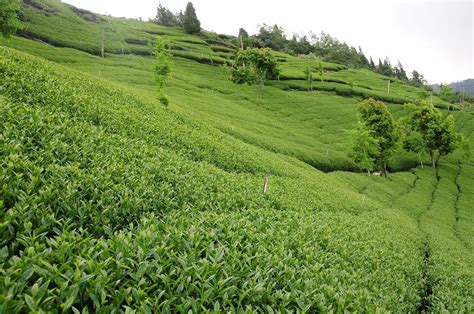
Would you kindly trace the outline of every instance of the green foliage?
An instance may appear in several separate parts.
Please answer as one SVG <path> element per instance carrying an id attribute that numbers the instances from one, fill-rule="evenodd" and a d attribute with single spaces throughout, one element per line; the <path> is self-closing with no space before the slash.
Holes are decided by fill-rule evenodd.
<path id="1" fill-rule="evenodd" d="M 82 51 L 96 47 L 98 35 L 107 24 L 85 22 L 66 5 L 55 0 L 40 2 L 49 10 L 56 10 L 48 16 L 25 6 L 32 31 L 74 49 L 57 47 L 21 38 L 0 41 L 0 167 L 0 312 L 201 312 L 416 312 L 427 299 L 432 312 L 473 312 L 473 269 L 472 160 L 457 153 L 448 156 L 439 168 L 438 179 L 430 168 L 392 173 L 389 181 L 350 172 L 356 170 L 344 130 L 355 127 L 359 97 L 386 97 L 386 77 L 364 69 L 349 69 L 345 66 L 310 58 L 303 58 L 272 52 L 281 65 L 283 81 L 270 81 L 264 92 L 242 85 L 229 84 L 214 64 L 227 62 L 232 56 L 222 57 L 210 47 L 236 49 L 223 37 L 198 37 L 184 34 L 182 30 L 137 21 L 104 17 L 114 31 L 105 31 L 107 58 L 101 59 Z M 146 51 L 146 47 L 126 43 L 119 36 L 153 42 L 157 32 L 173 45 L 173 77 L 167 81 L 166 90 L 176 105 L 168 109 L 156 105 L 157 92 L 153 76 L 153 59 L 130 51 Z M 408 113 L 399 104 L 415 98 L 420 89 L 395 80 L 388 105 L 394 116 L 402 117 Z M 314 82 L 315 93 L 307 93 L 304 71 L 309 65 L 315 70 L 319 61 L 324 69 L 325 82 Z M 472 144 L 473 115 L 455 110 L 456 127 Z M 390 166 L 408 170 L 416 163 L 412 155 L 400 150 Z M 269 193 L 261 195 L 262 181 L 268 168 L 272 171 Z M 47 62 L 4 47 L 10 46 L 51 61 Z M 446 103 L 433 96 L 434 104 L 441 107 Z M 294 91 L 283 86 L 294 83 Z"/>
<path id="2" fill-rule="evenodd" d="M 441 84 L 440 86 L 439 97 L 444 100 L 450 103 L 454 103 L 457 99 L 457 96 L 453 89 L 448 85 L 446 84 Z"/>
<path id="3" fill-rule="evenodd" d="M 249 48 L 245 50 L 241 50 L 237 53 L 237 57 L 235 63 L 231 69 L 232 79 L 233 82 L 239 84 L 244 84 L 246 83 L 250 85 L 257 83 L 260 87 L 262 89 L 266 80 L 278 78 L 280 71 L 276 59 L 269 49 L 257 49 L 255 48 L 251 49 Z"/>
<path id="4" fill-rule="evenodd" d="M 305 78 L 306 76 L 306 81 L 308 84 L 308 90 L 309 92 L 312 91 L 313 75 L 312 69 L 310 65 L 309 64 L 308 68 L 305 68 L 304 72 Z"/>
<path id="5" fill-rule="evenodd" d="M 375 141 L 372 141 L 372 144 L 376 143 L 379 147 L 374 147 L 370 152 L 366 152 L 374 161 L 375 165 L 381 169 L 383 174 L 387 177 L 387 169 L 389 161 L 395 152 L 397 147 L 398 139 L 398 131 L 397 126 L 387 106 L 382 102 L 371 99 L 368 99 L 360 104 L 358 109 L 363 123 L 365 127 Z"/>
<path id="6" fill-rule="evenodd" d="M 185 10 L 183 18 L 183 26 L 186 33 L 190 34 L 194 34 L 199 33 L 201 29 L 200 24 L 201 26 L 200 22 L 197 17 L 194 6 L 191 2 L 188 2 L 188 3 Z"/>
<path id="7" fill-rule="evenodd" d="M 450 154 L 460 147 L 463 141 L 463 136 L 455 131 L 454 126 L 454 118 L 450 115 L 443 117 L 442 113 L 431 105 L 425 102 L 418 106 L 411 106 L 412 110 L 407 131 L 407 137 L 405 143 L 405 149 L 419 153 L 420 151 L 420 140 L 425 151 L 431 156 L 432 167 L 438 167 L 440 157 Z"/>
<path id="8" fill-rule="evenodd" d="M 170 52 L 166 42 L 161 38 L 157 36 L 155 44 L 152 46 L 153 50 L 152 54 L 155 58 L 154 65 L 154 69 L 155 79 L 157 86 L 158 93 L 160 93 L 159 99 L 162 104 L 168 105 L 168 101 L 167 97 L 162 94 L 162 90 L 167 80 L 171 73 L 173 65 Z"/>
<path id="9" fill-rule="evenodd" d="M 410 81 L 411 84 L 417 87 L 423 87 L 427 82 L 425 78 L 420 73 L 413 69 L 412 74 Z"/>
<path id="10" fill-rule="evenodd" d="M 417 154 L 419 158 L 419 160 L 421 167 L 423 167 L 422 156 L 422 155 L 425 151 L 425 146 L 424 142 L 423 137 L 420 132 L 409 132 L 404 139 L 403 143 L 404 147 L 405 150 L 413 152 Z"/>
<path id="11" fill-rule="evenodd" d="M 182 24 L 179 15 L 175 14 L 165 7 L 160 3 L 159 4 L 157 8 L 157 14 L 154 21 L 156 23 L 159 25 L 170 27 L 177 26 L 181 26 Z"/>
<path id="12" fill-rule="evenodd" d="M 380 148 L 377 139 L 373 136 L 371 131 L 367 129 L 365 125 L 359 122 L 355 130 L 349 131 L 350 139 L 352 143 L 352 151 L 350 155 L 353 159 L 360 169 L 365 171 L 369 174 L 374 170 L 375 166 L 376 157 L 379 153 Z"/>
<path id="13" fill-rule="evenodd" d="M 0 30 L 3 36 L 7 38 L 14 34 L 18 29 L 22 29 L 23 25 L 18 18 L 18 12 L 20 9 L 20 0 L 0 0 Z"/>

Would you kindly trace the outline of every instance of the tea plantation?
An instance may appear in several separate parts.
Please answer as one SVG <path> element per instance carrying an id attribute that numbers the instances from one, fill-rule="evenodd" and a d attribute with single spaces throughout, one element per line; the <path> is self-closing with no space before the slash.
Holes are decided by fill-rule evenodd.
<path id="1" fill-rule="evenodd" d="M 206 33 L 203 37 L 187 35 L 180 28 L 168 28 L 149 23 L 85 13 L 56 0 L 29 1 L 24 10 L 28 26 L 20 35 L 0 42 L 0 313 L 33 312 L 103 313 L 266 312 L 369 312 L 474 312 L 474 159 L 460 151 L 441 159 L 439 170 L 432 169 L 427 155 L 422 168 L 416 155 L 399 150 L 391 165 L 392 172 L 387 179 L 359 173 L 349 155 L 350 147 L 347 131 L 357 124 L 357 105 L 368 96 L 385 101 L 396 118 L 407 114 L 401 104 L 417 100 L 420 89 L 395 81 L 390 95 L 386 93 L 387 78 L 369 71 L 277 53 L 283 71 L 280 80 L 269 82 L 263 90 L 231 83 L 222 64 L 232 59 L 234 48 L 226 37 Z M 171 103 L 166 108 L 157 101 L 148 43 L 159 34 L 172 43 L 174 70 L 165 89 Z M 452 111 L 457 128 L 474 147 L 474 117 L 470 111 Z M 322 64 L 325 72 L 308 93 L 303 72 L 308 63 Z M 434 96 L 435 106 L 445 108 L 453 107 Z M 262 193 L 265 174 L 270 174 L 268 192 Z M 101 57 L 102 31 L 105 37 L 105 57 Z"/>

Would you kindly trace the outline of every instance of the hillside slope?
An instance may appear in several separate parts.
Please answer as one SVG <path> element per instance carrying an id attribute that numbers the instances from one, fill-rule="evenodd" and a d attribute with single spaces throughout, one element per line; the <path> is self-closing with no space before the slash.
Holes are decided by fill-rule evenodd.
<path id="1" fill-rule="evenodd" d="M 418 90 L 398 82 L 393 96 L 383 94 L 386 78 L 373 73 L 323 62 L 326 72 L 317 92 L 309 93 L 299 75 L 310 61 L 280 54 L 284 76 L 280 82 L 273 82 L 263 90 L 230 84 L 217 64 L 231 58 L 231 53 L 220 55 L 226 41 L 213 42 L 147 23 L 94 15 L 84 20 L 85 13 L 57 1 L 30 1 L 24 13 L 30 24 L 26 34 L 35 40 L 16 37 L 0 43 L 1 191 L 0 311 L 13 312 L 43 310 L 136 311 L 276 311 L 285 309 L 315 312 L 374 311 L 412 312 L 423 311 L 474 311 L 474 287 L 474 224 L 472 180 L 474 173 L 472 156 L 466 159 L 457 154 L 443 160 L 439 172 L 418 168 L 392 174 L 388 180 L 339 170 L 353 170 L 344 129 L 351 129 L 356 121 L 356 106 L 363 96 L 395 97 L 389 107 L 400 117 L 404 112 L 398 102 L 413 100 Z M 167 90 L 171 103 L 167 109 L 157 103 L 147 46 L 129 43 L 167 33 L 164 37 L 188 49 L 174 49 L 174 73 Z M 473 142 L 473 114 L 454 112 L 459 129 Z M 401 151 L 396 169 L 407 169 L 417 164 L 415 157 Z M 99 58 L 101 25 L 117 31 L 106 33 L 106 57 Z M 268 194 L 260 192 L 266 172 L 271 174 Z M 67 24 L 67 32 L 57 31 Z"/>

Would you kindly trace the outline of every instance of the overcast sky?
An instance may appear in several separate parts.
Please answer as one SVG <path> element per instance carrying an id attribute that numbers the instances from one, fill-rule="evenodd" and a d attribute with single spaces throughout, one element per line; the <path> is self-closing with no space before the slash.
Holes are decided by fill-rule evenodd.
<path id="1" fill-rule="evenodd" d="M 399 59 L 407 71 L 418 70 L 430 83 L 451 82 L 474 77 L 474 0 L 453 1 L 445 0 L 426 1 L 422 0 L 328 0 L 324 1 L 306 0 L 277 1 L 273 0 L 214 0 L 192 0 L 198 16 L 204 29 L 226 34 L 237 35 L 239 27 L 243 27 L 250 33 L 256 33 L 261 23 L 282 25 L 288 35 L 323 31 L 353 46 L 361 46 L 365 54 L 376 62 L 378 58 L 388 57 L 395 66 Z M 62 0 L 78 7 L 96 12 L 119 17 L 141 17 L 145 19 L 154 17 L 159 0 Z M 188 0 L 160 0 L 163 5 L 175 12 L 184 9 Z"/>

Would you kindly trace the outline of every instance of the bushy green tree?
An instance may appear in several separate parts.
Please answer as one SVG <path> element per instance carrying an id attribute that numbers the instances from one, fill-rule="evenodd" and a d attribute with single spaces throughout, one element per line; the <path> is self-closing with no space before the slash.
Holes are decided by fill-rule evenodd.
<path id="1" fill-rule="evenodd" d="M 193 34 L 199 33 L 201 29 L 201 24 L 196 14 L 196 12 L 192 2 L 188 2 L 188 3 L 185 10 L 183 18 L 183 26 L 186 33 Z"/>
<path id="2" fill-rule="evenodd" d="M 369 99 L 360 104 L 358 109 L 363 124 L 366 129 L 375 140 L 378 145 L 378 147 L 371 152 L 370 156 L 374 161 L 375 166 L 380 169 L 385 177 L 387 176 L 387 170 L 389 162 L 396 150 L 399 137 L 398 128 L 387 106 L 383 102 Z"/>
<path id="3" fill-rule="evenodd" d="M 359 122 L 356 129 L 349 131 L 350 140 L 352 145 L 352 150 L 350 156 L 361 170 L 366 171 L 369 175 L 374 170 L 375 166 L 375 158 L 378 154 L 380 148 L 377 139 L 373 137 L 371 132 L 367 129 L 365 125 Z"/>
<path id="4" fill-rule="evenodd" d="M 406 135 L 406 136 L 403 142 L 403 147 L 404 145 L 405 150 L 413 152 L 417 154 L 421 166 L 423 169 L 423 163 L 422 156 L 425 151 L 425 148 L 422 135 L 418 132 L 411 132 Z"/>
<path id="5" fill-rule="evenodd" d="M 153 64 L 156 84 L 160 102 L 165 105 L 168 105 L 168 101 L 167 97 L 163 94 L 162 90 L 165 85 L 166 81 L 171 73 L 173 64 L 170 51 L 165 41 L 161 38 L 157 37 L 155 44 L 154 43 L 152 52 L 155 59 Z"/>
<path id="6" fill-rule="evenodd" d="M 449 85 L 445 84 L 441 84 L 440 86 L 439 97 L 444 100 L 450 103 L 454 103 L 457 99 L 457 96 L 453 89 Z"/>
<path id="7" fill-rule="evenodd" d="M 244 50 L 240 50 L 237 54 L 236 60 L 231 70 L 231 78 L 234 83 L 243 84 L 259 84 L 260 89 L 263 88 L 265 80 L 270 79 L 277 79 L 280 72 L 277 61 L 270 49 L 264 48 L 259 49 L 255 48 L 249 48 Z"/>
<path id="8" fill-rule="evenodd" d="M 255 37 L 262 42 L 264 46 L 272 49 L 276 51 L 283 51 L 287 44 L 287 40 L 283 29 L 277 25 L 269 26 L 264 24 L 260 27 L 259 32 Z"/>
<path id="9" fill-rule="evenodd" d="M 419 152 L 419 143 L 414 143 L 412 139 L 417 139 L 417 142 L 421 138 L 423 148 L 430 156 L 433 167 L 438 167 L 440 158 L 453 152 L 463 144 L 463 136 L 455 131 L 454 126 L 454 118 L 450 115 L 444 117 L 442 113 L 432 105 L 425 102 L 419 106 L 411 105 L 407 106 L 413 111 L 409 118 L 408 130 L 404 146 L 409 151 Z"/>
<path id="10" fill-rule="evenodd" d="M 13 34 L 19 29 L 21 29 L 23 24 L 21 22 L 18 18 L 18 13 L 20 9 L 20 0 L 0 0 L 0 30 L 5 38 L 9 38 Z"/>

